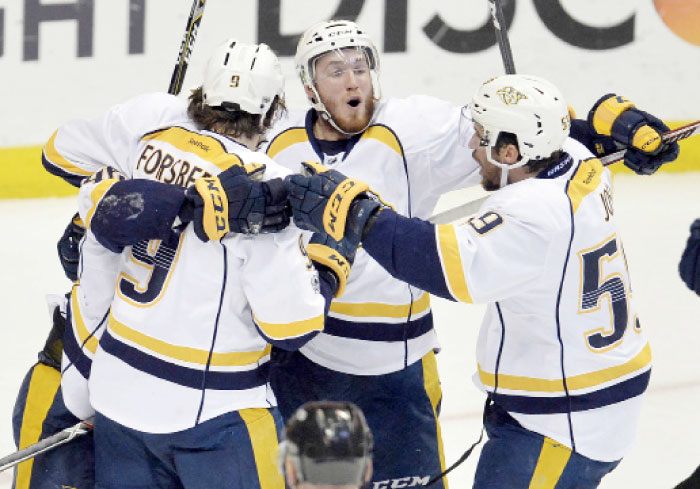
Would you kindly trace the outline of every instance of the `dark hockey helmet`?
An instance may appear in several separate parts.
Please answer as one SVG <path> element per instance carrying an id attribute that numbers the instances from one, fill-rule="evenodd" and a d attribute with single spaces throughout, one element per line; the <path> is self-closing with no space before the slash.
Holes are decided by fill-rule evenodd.
<path id="1" fill-rule="evenodd" d="M 285 431 L 285 439 L 282 445 L 282 459 L 291 461 L 295 469 L 297 482 L 306 482 L 318 485 L 362 485 L 367 482 L 368 470 L 372 456 L 372 436 L 362 411 L 352 403 L 320 401 L 306 403 L 297 410 L 287 424 Z"/>

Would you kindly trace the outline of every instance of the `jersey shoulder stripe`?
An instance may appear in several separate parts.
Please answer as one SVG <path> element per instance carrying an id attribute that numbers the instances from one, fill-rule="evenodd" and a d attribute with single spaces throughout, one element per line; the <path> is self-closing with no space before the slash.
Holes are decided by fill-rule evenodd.
<path id="1" fill-rule="evenodd" d="M 269 157 L 273 158 L 286 149 L 296 144 L 310 142 L 305 127 L 292 127 L 280 133 L 272 140 L 267 149 L 266 152 Z"/>
<path id="2" fill-rule="evenodd" d="M 583 160 L 568 183 L 566 192 L 571 201 L 573 213 L 575 214 L 584 198 L 593 192 L 600 185 L 604 168 L 600 160 L 594 158 L 586 160 Z"/>

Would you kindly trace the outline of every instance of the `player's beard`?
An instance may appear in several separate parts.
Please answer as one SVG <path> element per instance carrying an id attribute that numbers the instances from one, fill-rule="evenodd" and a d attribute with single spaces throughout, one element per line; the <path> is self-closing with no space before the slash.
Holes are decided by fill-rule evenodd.
<path id="1" fill-rule="evenodd" d="M 487 191 L 494 191 L 500 189 L 500 171 L 498 171 L 495 179 L 491 178 L 483 177 L 481 183 L 483 189 Z"/>
<path id="2" fill-rule="evenodd" d="M 341 114 L 331 114 L 333 120 L 338 127 L 343 131 L 353 134 L 363 131 L 369 124 L 373 116 L 375 107 L 374 100 L 372 97 L 368 97 L 362 105 L 361 110 L 355 112 L 350 116 L 345 116 Z"/>
<path id="3" fill-rule="evenodd" d="M 481 185 L 484 190 L 489 191 L 494 191 L 500 189 L 500 182 L 502 169 L 488 162 L 483 162 L 479 161 L 482 168 L 480 173 L 482 177 Z"/>

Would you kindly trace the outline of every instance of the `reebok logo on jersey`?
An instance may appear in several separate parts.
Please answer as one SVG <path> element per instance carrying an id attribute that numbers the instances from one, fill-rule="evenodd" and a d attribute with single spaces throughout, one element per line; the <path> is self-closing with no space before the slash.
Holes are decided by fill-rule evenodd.
<path id="1" fill-rule="evenodd" d="M 202 142 L 197 140 L 193 138 L 189 139 L 189 144 L 198 147 L 207 153 L 210 149 L 210 147 Z"/>

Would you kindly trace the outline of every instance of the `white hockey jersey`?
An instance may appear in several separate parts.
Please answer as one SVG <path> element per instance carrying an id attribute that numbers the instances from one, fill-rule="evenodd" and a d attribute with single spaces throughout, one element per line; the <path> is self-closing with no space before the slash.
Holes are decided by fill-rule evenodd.
<path id="1" fill-rule="evenodd" d="M 590 458 L 602 461 L 617 461 L 627 453 L 633 441 L 643 393 L 649 381 L 651 365 L 650 348 L 637 316 L 623 249 L 613 215 L 611 174 L 591 154 L 580 144 L 569 139 L 564 149 L 574 158 L 565 166 L 554 169 L 558 178 L 531 178 L 502 188 L 485 201 L 477 215 L 460 224 L 436 226 L 436 237 L 445 279 L 453 297 L 465 302 L 488 303 L 477 345 L 478 372 L 474 381 L 526 428 L 549 437 Z"/>
<path id="2" fill-rule="evenodd" d="M 87 230 L 80 245 L 81 257 L 77 280 L 71 291 L 68 309 L 70 321 L 64 339 L 64 351 L 61 370 L 61 387 L 65 406 L 77 417 L 84 420 L 94 416 L 94 410 L 89 401 L 88 381 L 94 356 L 97 350 L 99 341 L 106 327 L 110 308 L 114 295 L 116 279 L 119 271 L 120 255 L 108 250 L 98 243 L 91 231 Z"/>
<path id="3" fill-rule="evenodd" d="M 427 96 L 415 96 L 405 99 L 390 99 L 378 103 L 371 125 L 361 134 L 350 139 L 343 152 L 325 155 L 312 133 L 313 111 L 292 114 L 272 128 L 267 152 L 274 160 L 297 173 L 302 161 L 319 161 L 328 167 L 368 183 L 384 202 L 403 216 L 429 218 L 441 193 L 480 182 L 478 167 L 465 143 L 461 144 L 459 136 L 460 109 L 446 102 Z M 332 302 L 324 331 L 303 347 L 300 352 L 316 363 L 339 372 L 361 375 L 379 375 L 399 370 L 419 360 L 432 349 L 439 348 L 433 325 L 428 293 L 393 278 L 360 248 L 357 252 L 344 295 Z"/>
<path id="4" fill-rule="evenodd" d="M 292 225 L 280 233 L 256 236 L 228 235 L 219 242 L 201 243 L 190 225 L 171 239 L 143 241 L 125 248 L 119 259 L 119 270 L 108 324 L 95 354 L 89 380 L 90 401 L 97 411 L 124 425 L 144 432 L 163 433 L 183 430 L 224 413 L 239 409 L 274 406 L 276 402 L 267 382 L 270 342 L 293 348 L 323 328 L 324 297 L 319 293 L 318 276 L 303 249 L 300 231 Z M 107 164 L 128 178 L 152 180 L 187 187 L 198 177 L 217 173 L 234 164 L 262 163 L 266 165 L 265 180 L 290 173 L 261 153 L 253 152 L 232 140 L 212 132 L 197 130 L 187 116 L 185 102 L 162 93 L 138 97 L 111 109 L 95 119 L 74 121 L 61 127 L 45 147 L 44 158 L 64 173 L 90 173 Z M 101 177 L 91 178 L 83 184 L 79 198 L 80 214 L 89 228 L 97 204 L 117 205 L 121 203 L 102 200 L 118 179 Z M 139 205 L 136 194 L 129 205 Z"/>

